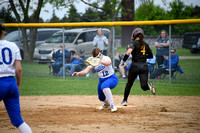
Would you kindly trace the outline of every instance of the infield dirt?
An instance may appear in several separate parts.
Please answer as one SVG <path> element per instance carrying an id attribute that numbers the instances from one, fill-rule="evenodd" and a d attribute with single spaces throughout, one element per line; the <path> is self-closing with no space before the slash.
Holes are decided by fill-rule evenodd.
<path id="1" fill-rule="evenodd" d="M 119 108 L 116 113 L 111 113 L 110 110 L 104 110 L 100 111 L 95 108 L 103 104 L 98 100 L 97 96 L 21 96 L 20 100 L 22 115 L 23 119 L 29 124 L 33 131 L 33 133 L 55 133 L 59 132 L 68 133 L 78 133 L 82 132 L 91 133 L 116 133 L 151 132 L 155 133 L 172 132 L 192 132 L 190 133 L 200 132 L 200 97 L 188 96 L 139 96 L 131 95 L 129 97 L 128 106 L 137 106 L 137 108 Z M 3 102 L 1 100 L 0 105 L 0 133 L 17 133 L 18 131 L 15 127 L 11 125 L 11 124 L 4 106 Z M 114 101 L 116 105 L 119 105 L 123 97 L 123 96 L 114 95 Z"/>

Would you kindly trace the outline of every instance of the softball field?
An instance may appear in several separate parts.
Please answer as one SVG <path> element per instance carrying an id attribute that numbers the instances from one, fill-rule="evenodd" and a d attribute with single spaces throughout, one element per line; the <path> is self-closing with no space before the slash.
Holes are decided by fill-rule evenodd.
<path id="1" fill-rule="evenodd" d="M 138 96 L 132 95 L 129 97 L 128 106 L 127 108 L 119 108 L 117 113 L 111 113 L 110 110 L 104 110 L 100 111 L 95 108 L 102 104 L 98 99 L 96 95 L 90 96 L 67 96 L 21 96 L 20 100 L 22 115 L 23 118 L 29 125 L 32 129 L 33 133 L 55 133 L 59 132 L 68 133 L 78 133 L 82 132 L 87 133 L 108 133 L 121 133 L 146 132 L 159 133 L 180 132 L 182 133 L 187 132 L 193 133 L 200 132 L 200 97 L 190 96 Z M 0 103 L 0 133 L 13 133 L 18 132 L 15 127 L 11 125 L 9 118 L 5 109 L 2 100 Z M 123 97 L 122 95 L 113 95 L 114 99 L 115 105 L 119 105 Z"/>

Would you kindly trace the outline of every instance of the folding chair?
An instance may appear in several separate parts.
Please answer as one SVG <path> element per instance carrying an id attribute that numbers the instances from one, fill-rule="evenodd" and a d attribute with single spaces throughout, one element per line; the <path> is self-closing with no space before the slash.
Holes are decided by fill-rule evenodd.
<path id="1" fill-rule="evenodd" d="M 176 70 L 172 70 L 171 73 L 171 78 L 173 79 L 177 79 L 177 76 L 180 74 L 184 73 L 184 72 L 178 64 Z M 163 74 L 162 73 L 162 77 L 161 75 L 162 79 L 166 78 L 167 76 L 168 74 L 169 76 L 169 69 L 167 69 L 167 72 Z"/>

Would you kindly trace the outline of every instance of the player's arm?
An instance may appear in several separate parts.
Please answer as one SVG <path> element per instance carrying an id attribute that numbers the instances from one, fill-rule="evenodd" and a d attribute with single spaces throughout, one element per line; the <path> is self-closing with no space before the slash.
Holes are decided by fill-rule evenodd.
<path id="1" fill-rule="evenodd" d="M 106 65 L 104 66 L 109 66 L 112 62 L 110 58 L 106 58 L 108 59 L 103 61 L 101 59 L 101 64 Z M 103 57 L 102 53 L 99 58 L 102 59 Z"/>
<path id="2" fill-rule="evenodd" d="M 129 56 L 133 50 L 134 48 L 134 46 L 132 46 L 132 47 L 128 49 L 123 59 L 121 60 L 120 65 L 124 65 L 124 64 L 129 57 Z"/>
<path id="3" fill-rule="evenodd" d="M 21 83 L 22 79 L 22 72 L 21 61 L 19 60 L 15 60 L 14 67 L 15 65 L 16 71 L 16 77 L 18 89 L 20 90 Z"/>
<path id="4" fill-rule="evenodd" d="M 133 50 L 132 48 L 129 48 L 126 53 L 128 56 L 129 58 L 129 56 Z M 127 57 L 127 59 L 128 59 L 128 58 Z"/>
<path id="5" fill-rule="evenodd" d="M 104 66 L 109 66 L 111 63 L 111 59 L 104 61 L 101 60 L 101 64 L 106 65 Z"/>
<path id="6" fill-rule="evenodd" d="M 86 67 L 86 69 L 79 72 L 75 72 L 71 75 L 73 76 L 77 75 L 82 76 L 88 74 L 93 68 L 91 66 L 87 66 L 89 67 Z"/>

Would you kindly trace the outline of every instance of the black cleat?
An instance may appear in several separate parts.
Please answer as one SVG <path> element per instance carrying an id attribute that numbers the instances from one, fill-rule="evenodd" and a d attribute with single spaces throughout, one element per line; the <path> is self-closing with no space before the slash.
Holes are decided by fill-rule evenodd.
<path id="1" fill-rule="evenodd" d="M 121 105 L 126 106 L 127 106 L 127 101 L 123 100 L 121 103 Z"/>

